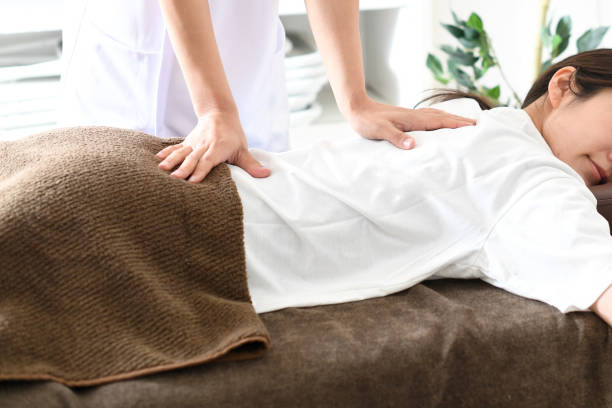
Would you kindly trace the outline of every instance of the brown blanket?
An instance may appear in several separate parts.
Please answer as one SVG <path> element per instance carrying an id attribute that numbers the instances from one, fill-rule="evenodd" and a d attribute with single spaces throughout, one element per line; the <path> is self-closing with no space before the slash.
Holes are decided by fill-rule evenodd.
<path id="1" fill-rule="evenodd" d="M 82 127 L 51 131 L 13 142 L 0 142 L 0 379 L 48 379 L 72 386 L 93 385 L 202 363 L 224 356 L 231 359 L 230 350 L 238 358 L 258 355 L 268 347 L 270 337 L 251 305 L 246 281 L 241 204 L 227 166 L 218 166 L 200 185 L 174 179 L 158 168 L 155 153 L 178 140 L 162 140 L 140 132 L 104 127 Z"/>

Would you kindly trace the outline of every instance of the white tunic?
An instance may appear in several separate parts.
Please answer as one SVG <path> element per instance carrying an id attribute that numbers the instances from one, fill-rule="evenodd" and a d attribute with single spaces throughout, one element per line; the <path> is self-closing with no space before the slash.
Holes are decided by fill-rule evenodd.
<path id="1" fill-rule="evenodd" d="M 310 148 L 276 154 L 253 150 L 254 156 L 273 171 L 267 179 L 253 179 L 238 167 L 230 167 L 243 204 L 247 270 L 250 291 L 257 313 L 293 306 L 306 306 L 344 302 L 385 295 L 402 290 L 429 278 L 478 278 L 518 295 L 543 301 L 565 312 L 587 309 L 612 282 L 612 242 L 607 221 L 596 212 L 596 200 L 577 173 L 555 157 L 525 112 L 507 107 L 481 112 L 474 101 L 463 101 L 480 117 L 477 127 L 414 133 L 417 145 L 412 151 L 400 150 L 385 142 L 370 141 L 357 137 L 344 141 L 319 143 Z"/>
<path id="2" fill-rule="evenodd" d="M 140 130 L 161 137 L 185 137 L 195 125 L 196 119 L 185 82 L 167 33 L 158 0 L 68 0 L 66 7 L 68 13 L 64 33 L 64 69 L 58 114 L 60 125 L 106 125 Z M 278 16 L 278 0 L 209 0 L 213 26 L 224 69 L 250 146 L 273 151 L 285 150 L 288 145 L 288 104 L 284 75 L 283 56 L 284 32 Z"/>

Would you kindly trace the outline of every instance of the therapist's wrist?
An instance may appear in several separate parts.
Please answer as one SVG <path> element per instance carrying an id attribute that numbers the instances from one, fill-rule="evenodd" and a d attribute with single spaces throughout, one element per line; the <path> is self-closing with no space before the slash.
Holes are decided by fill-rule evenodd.
<path id="1" fill-rule="evenodd" d="M 231 104 L 227 105 L 211 105 L 194 110 L 199 121 L 200 120 L 204 120 L 214 116 L 234 117 L 238 118 L 239 116 L 238 110 L 236 106 Z"/>
<path id="2" fill-rule="evenodd" d="M 234 122 L 240 122 L 239 114 L 237 109 L 210 109 L 197 115 L 198 123 L 206 122 L 212 120 L 218 120 Z"/>
<path id="3" fill-rule="evenodd" d="M 365 91 L 364 91 L 345 99 L 344 103 L 339 103 L 338 106 L 341 112 L 346 118 L 350 118 L 351 116 L 358 115 L 360 112 L 367 111 L 374 101 L 369 97 Z"/>

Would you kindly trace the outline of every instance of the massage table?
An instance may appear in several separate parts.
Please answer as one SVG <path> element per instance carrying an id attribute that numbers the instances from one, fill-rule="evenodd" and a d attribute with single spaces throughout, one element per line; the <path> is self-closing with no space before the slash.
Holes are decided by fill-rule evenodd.
<path id="1" fill-rule="evenodd" d="M 17 381 L 0 382 L 0 407 L 38 408 L 79 407 L 121 408 L 126 407 L 390 407 L 612 407 L 612 329 L 593 313 L 562 313 L 547 304 L 513 295 L 478 280 L 452 280 L 442 279 L 425 282 L 390 296 L 349 303 L 305 308 L 290 308 L 260 315 L 272 338 L 271 348 L 261 357 L 252 360 L 215 362 L 92 387 L 72 388 L 50 381 L 21 382 Z M 612 221 L 612 183 L 593 188 L 601 214 Z"/>

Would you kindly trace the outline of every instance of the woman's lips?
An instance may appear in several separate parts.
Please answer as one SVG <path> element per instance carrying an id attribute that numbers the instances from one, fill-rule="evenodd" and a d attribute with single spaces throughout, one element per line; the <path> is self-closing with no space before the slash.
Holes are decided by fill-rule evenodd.
<path id="1" fill-rule="evenodd" d="M 589 159 L 591 163 L 593 168 L 593 172 L 595 176 L 595 184 L 599 184 L 603 181 L 607 181 L 608 175 L 605 171 L 596 164 L 593 160 Z"/>

